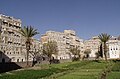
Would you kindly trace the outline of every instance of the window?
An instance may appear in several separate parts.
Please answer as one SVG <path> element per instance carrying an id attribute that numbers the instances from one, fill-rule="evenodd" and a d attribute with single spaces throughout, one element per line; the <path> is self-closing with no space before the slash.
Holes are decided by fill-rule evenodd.
<path id="1" fill-rule="evenodd" d="M 115 51 L 115 48 L 114 49 Z"/>
<path id="2" fill-rule="evenodd" d="M 23 58 L 22 61 L 23 63 Z"/>
<path id="3" fill-rule="evenodd" d="M 19 62 L 19 59 L 17 59 L 17 62 Z"/>

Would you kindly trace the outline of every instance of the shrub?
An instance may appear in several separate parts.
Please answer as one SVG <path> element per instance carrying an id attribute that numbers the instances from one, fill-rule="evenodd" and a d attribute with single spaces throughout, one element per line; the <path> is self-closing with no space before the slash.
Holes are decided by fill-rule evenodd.
<path id="1" fill-rule="evenodd" d="M 60 62 L 60 60 L 56 59 L 51 60 L 49 61 L 51 65 L 52 64 L 59 64 Z"/>
<path id="2" fill-rule="evenodd" d="M 79 57 L 74 57 L 73 56 L 72 61 L 78 61 L 79 59 Z"/>

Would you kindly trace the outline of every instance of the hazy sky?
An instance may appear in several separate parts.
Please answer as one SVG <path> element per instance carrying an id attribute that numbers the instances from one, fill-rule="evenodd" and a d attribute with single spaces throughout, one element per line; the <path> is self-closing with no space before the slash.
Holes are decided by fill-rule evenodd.
<path id="1" fill-rule="evenodd" d="M 17 17 L 15 18 L 19 18 L 22 20 L 22 24 L 25 25 L 31 25 L 35 27 L 41 33 L 35 37 L 40 39 L 40 35 L 45 33 L 48 30 L 60 31 L 61 32 L 66 29 L 72 29 L 76 31 L 78 36 L 84 39 L 87 39 L 95 35 L 97 35 L 103 32 L 106 33 L 116 36 L 118 36 L 120 33 L 120 0 L 0 0 L 0 13 L 10 16 Z"/>

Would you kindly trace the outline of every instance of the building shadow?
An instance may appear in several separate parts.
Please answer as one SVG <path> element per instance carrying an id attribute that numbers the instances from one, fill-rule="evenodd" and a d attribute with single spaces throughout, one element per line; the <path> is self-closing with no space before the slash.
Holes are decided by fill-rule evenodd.
<path id="1" fill-rule="evenodd" d="M 11 63 L 11 59 L 2 52 L 0 50 L 0 73 L 2 73 L 14 70 L 22 68 L 19 64 L 20 63 L 12 62 Z"/>

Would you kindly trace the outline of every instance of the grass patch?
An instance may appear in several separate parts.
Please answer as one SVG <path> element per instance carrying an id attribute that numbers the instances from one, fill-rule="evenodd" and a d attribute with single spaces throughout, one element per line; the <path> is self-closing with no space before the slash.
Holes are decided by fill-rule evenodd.
<path id="1" fill-rule="evenodd" d="M 112 68 L 111 72 L 107 75 L 107 79 L 120 79 L 120 61 L 116 61 L 115 63 L 114 61 L 114 66 Z"/>
<path id="2" fill-rule="evenodd" d="M 37 70 L 28 70 L 16 71 L 8 72 L 12 74 L 2 74 L 2 76 L 0 76 L 0 79 L 37 79 L 41 78 L 52 75 L 53 74 L 54 74 L 65 71 L 64 69 L 53 68 L 49 69 Z"/>
<path id="3" fill-rule="evenodd" d="M 75 62 L 70 62 L 58 64 L 44 65 L 39 65 L 38 67 L 42 68 L 40 69 L 42 70 L 27 69 L 19 71 L 13 71 L 6 73 L 1 74 L 0 79 L 99 79 L 101 74 L 106 67 L 107 66 L 110 64 L 102 61 L 97 62 L 95 61 L 77 61 Z M 120 63 L 116 63 L 113 67 L 112 71 L 109 75 L 111 76 L 108 76 L 108 79 L 120 79 L 119 76 L 120 73 L 119 70 Z M 117 69 L 114 68 L 118 67 L 117 68 Z"/>
<path id="4" fill-rule="evenodd" d="M 115 62 L 115 65 L 113 66 L 112 71 L 120 72 L 120 60 L 119 62 Z"/>
<path id="5" fill-rule="evenodd" d="M 6 73 L 1 74 L 0 79 L 38 79 L 46 77 L 49 77 L 50 75 L 60 73 L 68 70 L 68 69 L 64 67 L 71 65 L 72 64 L 80 63 L 78 62 L 69 62 L 67 63 L 56 64 L 46 65 L 47 64 L 43 65 L 39 65 L 39 67 L 43 70 L 31 70 L 33 69 L 29 70 L 29 69 L 18 71 L 12 71 L 8 73 L 10 74 Z"/>
<path id="6" fill-rule="evenodd" d="M 112 71 L 107 77 L 107 79 L 120 79 L 120 72 L 114 72 Z"/>
<path id="7" fill-rule="evenodd" d="M 82 66 L 78 67 L 78 64 L 76 67 L 74 71 L 70 73 L 69 73 L 57 78 L 58 79 L 99 79 L 100 73 L 102 73 L 103 69 L 106 69 L 104 68 L 108 65 L 104 62 L 97 62 L 91 61 L 93 62 L 90 62 L 86 64 L 85 64 Z"/>

